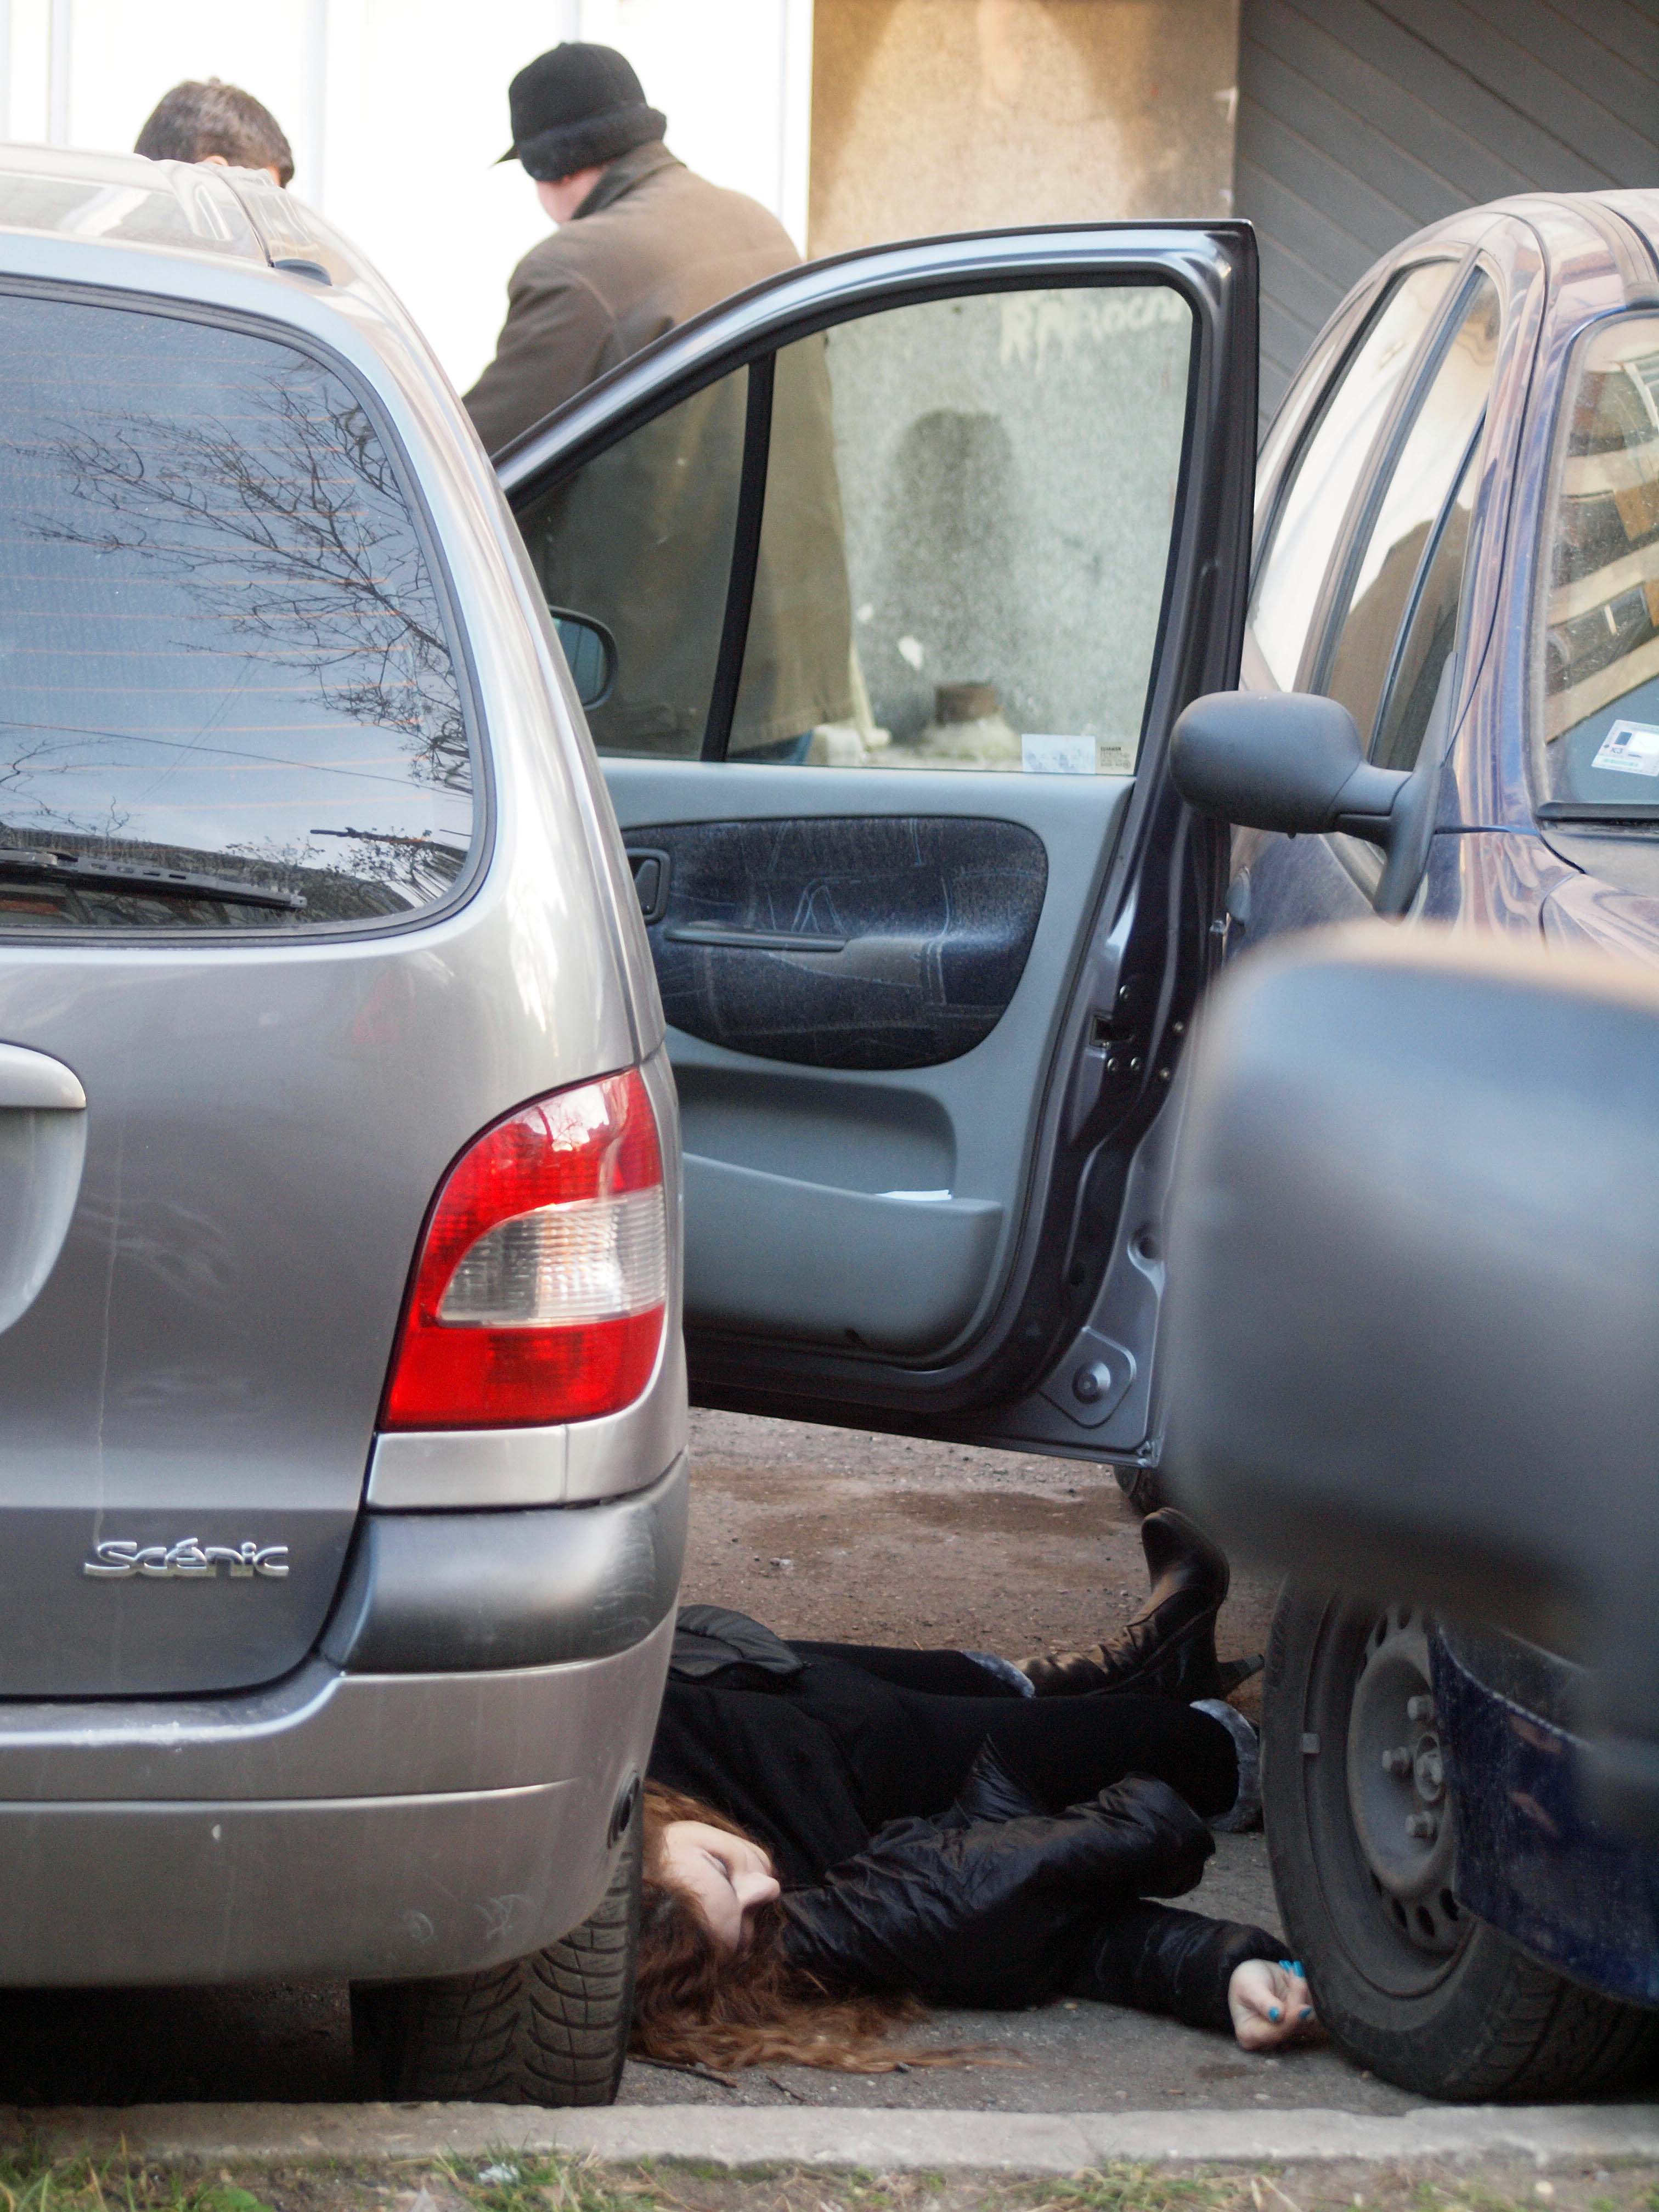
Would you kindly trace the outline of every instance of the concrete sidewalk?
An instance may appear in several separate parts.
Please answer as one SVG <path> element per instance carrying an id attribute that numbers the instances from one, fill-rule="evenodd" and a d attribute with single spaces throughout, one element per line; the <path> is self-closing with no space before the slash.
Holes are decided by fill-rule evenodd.
<path id="1" fill-rule="evenodd" d="M 1388 2117 L 1318 2109 L 1259 2112 L 1216 2110 L 1047 2113 L 755 2108 L 721 2111 L 696 2105 L 556 2112 L 508 2105 L 157 2105 L 112 2110 L 0 2110 L 0 2139 L 26 2139 L 46 2157 L 125 2157 L 164 2165 L 356 2164 L 560 2150 L 590 2153 L 605 2161 L 680 2160 L 728 2170 L 773 2166 L 876 2172 L 1071 2174 L 1121 2161 L 1182 2165 L 1460 2162 L 1501 2157 L 1547 2166 L 1659 2160 L 1659 2106 L 1419 2107 Z"/>

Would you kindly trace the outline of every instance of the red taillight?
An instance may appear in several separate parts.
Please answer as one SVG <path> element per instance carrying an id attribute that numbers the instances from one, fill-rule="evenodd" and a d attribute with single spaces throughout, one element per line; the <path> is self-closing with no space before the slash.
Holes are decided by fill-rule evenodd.
<path id="1" fill-rule="evenodd" d="M 639 1396 L 653 1370 L 662 1334 L 667 1287 L 667 1228 L 657 1128 L 647 1094 L 636 1070 L 544 1097 L 484 1133 L 459 1158 L 441 1190 L 425 1235 L 388 1384 L 381 1426 L 401 1430 L 534 1425 L 586 1419 L 618 1410 Z"/>

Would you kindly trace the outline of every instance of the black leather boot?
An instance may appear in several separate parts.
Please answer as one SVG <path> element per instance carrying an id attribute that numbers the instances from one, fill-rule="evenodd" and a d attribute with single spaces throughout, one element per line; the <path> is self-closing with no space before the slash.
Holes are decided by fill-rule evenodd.
<path id="1" fill-rule="evenodd" d="M 1140 1529 L 1152 1588 L 1148 1599 L 1129 1620 L 1101 1644 L 1088 1650 L 1029 1659 L 1018 1662 L 1038 1696 L 1085 1694 L 1119 1690 L 1168 1696 L 1188 1704 L 1200 1698 L 1224 1698 L 1262 1664 L 1259 1659 L 1219 1662 L 1213 1641 L 1216 1617 L 1230 1586 L 1227 1559 L 1188 1518 L 1173 1508 L 1164 1508 L 1146 1517 Z"/>

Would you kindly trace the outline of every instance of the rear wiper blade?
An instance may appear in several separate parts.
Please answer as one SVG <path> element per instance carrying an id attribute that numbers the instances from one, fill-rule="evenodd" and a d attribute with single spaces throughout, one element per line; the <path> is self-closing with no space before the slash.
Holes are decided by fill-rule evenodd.
<path id="1" fill-rule="evenodd" d="M 1539 805 L 1535 811 L 1538 820 L 1547 823 L 1612 822 L 1659 823 L 1659 805 L 1637 802 L 1550 800 Z"/>
<path id="2" fill-rule="evenodd" d="M 173 870 L 136 863 L 105 860 L 68 851 L 0 845 L 0 878 L 16 878 L 55 884 L 79 884 L 94 889 L 144 890 L 181 898 L 194 898 L 291 912 L 305 911 L 307 903 L 303 896 L 253 886 L 241 880 L 209 873 Z"/>
<path id="3" fill-rule="evenodd" d="M 463 861 L 467 856 L 466 848 L 448 844 L 428 834 L 415 836 L 368 831 L 348 828 L 313 828 L 309 834 L 313 836 L 324 836 L 416 848 L 423 851 L 438 853 Z"/>

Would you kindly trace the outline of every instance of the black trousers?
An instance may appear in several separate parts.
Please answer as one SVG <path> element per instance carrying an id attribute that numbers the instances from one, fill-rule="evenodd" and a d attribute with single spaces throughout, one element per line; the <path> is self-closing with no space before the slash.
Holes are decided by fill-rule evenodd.
<path id="1" fill-rule="evenodd" d="M 1205 1820 L 1228 1810 L 1238 1793 L 1237 1759 L 1232 1736 L 1214 1717 L 1170 1699 L 1123 1692 L 1053 1698 L 1028 1698 L 965 1654 L 791 1640 L 790 1648 L 803 1656 L 848 1666 L 890 1686 L 915 1724 L 902 1773 L 874 1759 L 857 1777 L 872 1826 L 892 1818 L 937 1814 L 952 1803 L 982 1743 L 988 1738 L 1037 1793 L 1057 1808 L 1084 1801 L 1132 1773 L 1164 1780 Z"/>

